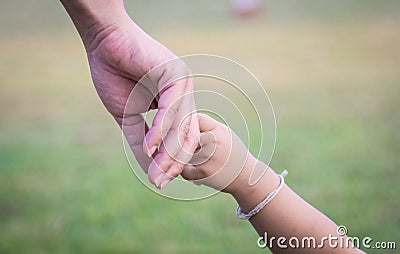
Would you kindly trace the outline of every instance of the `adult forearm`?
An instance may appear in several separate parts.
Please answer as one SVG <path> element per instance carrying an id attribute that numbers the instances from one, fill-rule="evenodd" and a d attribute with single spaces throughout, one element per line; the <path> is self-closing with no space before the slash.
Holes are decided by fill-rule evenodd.
<path id="1" fill-rule="evenodd" d="M 62 4 L 71 18 L 84 43 L 86 48 L 89 49 L 95 47 L 97 42 L 101 41 L 102 38 L 117 28 L 122 26 L 124 23 L 131 22 L 130 19 L 125 10 L 123 0 L 60 0 Z"/>

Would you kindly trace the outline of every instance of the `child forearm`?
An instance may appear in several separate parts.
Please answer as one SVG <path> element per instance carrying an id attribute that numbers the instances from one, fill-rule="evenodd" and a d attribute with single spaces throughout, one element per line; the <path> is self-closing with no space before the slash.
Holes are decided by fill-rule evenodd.
<path id="1" fill-rule="evenodd" d="M 269 247 L 275 253 L 363 253 L 352 247 L 346 236 L 340 236 L 337 231 L 337 225 L 331 220 L 304 200 L 288 187 L 285 184 L 278 194 L 258 213 L 251 218 L 250 222 L 258 233 L 266 241 L 265 246 Z M 280 182 L 279 176 L 270 168 L 261 179 L 255 185 L 251 186 L 247 183 L 241 183 L 242 188 L 239 189 L 232 194 L 237 201 L 243 212 L 247 213 L 251 210 L 267 196 L 272 191 L 277 188 Z M 247 163 L 243 173 L 249 176 L 242 179 L 249 179 L 251 170 L 248 168 L 261 167 L 268 167 L 263 163 L 256 160 Z M 347 242 L 349 247 L 346 247 Z"/>

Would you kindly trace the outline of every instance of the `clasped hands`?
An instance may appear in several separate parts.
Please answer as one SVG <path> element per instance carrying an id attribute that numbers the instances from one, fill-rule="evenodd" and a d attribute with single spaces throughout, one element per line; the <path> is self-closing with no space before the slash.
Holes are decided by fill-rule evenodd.
<path id="1" fill-rule="evenodd" d="M 205 184 L 219 190 L 229 191 L 228 187 L 236 178 L 249 158 L 254 159 L 249 153 L 247 149 L 230 129 L 207 116 L 196 113 L 193 95 L 193 83 L 186 65 L 181 61 L 169 50 L 142 31 L 130 18 L 126 18 L 116 26 L 107 26 L 84 41 L 94 85 L 99 96 L 105 106 L 122 129 L 138 163 L 147 174 L 150 182 L 160 189 L 164 188 L 170 181 L 179 175 L 198 184 Z M 152 109 L 158 109 L 150 129 L 142 114 Z"/>

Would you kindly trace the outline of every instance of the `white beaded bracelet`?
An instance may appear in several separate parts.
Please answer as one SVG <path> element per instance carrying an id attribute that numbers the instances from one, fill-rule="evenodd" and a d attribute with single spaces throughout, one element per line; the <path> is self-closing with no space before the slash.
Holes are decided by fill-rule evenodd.
<path id="1" fill-rule="evenodd" d="M 236 215 L 239 219 L 248 220 L 253 216 L 258 213 L 275 197 L 282 188 L 284 185 L 284 177 L 288 174 L 287 170 L 285 170 L 279 175 L 280 181 L 280 183 L 278 187 L 274 190 L 262 201 L 253 209 L 248 213 L 247 214 L 242 211 L 239 205 L 237 208 L 236 211 Z"/>

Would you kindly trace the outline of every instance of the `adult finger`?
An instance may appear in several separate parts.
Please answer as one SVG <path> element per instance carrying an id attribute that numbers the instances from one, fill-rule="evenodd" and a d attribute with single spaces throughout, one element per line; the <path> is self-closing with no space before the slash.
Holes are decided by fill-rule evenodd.
<path id="1" fill-rule="evenodd" d="M 160 184 L 167 179 L 171 178 L 165 173 L 166 169 L 170 168 L 173 162 L 173 161 L 165 150 L 165 147 L 163 143 L 162 143 L 159 149 L 159 151 L 150 164 L 148 168 L 148 180 L 158 188 L 160 188 Z"/>
<path id="2" fill-rule="evenodd" d="M 122 130 L 131 149 L 137 161 L 146 174 L 150 165 L 152 158 L 148 156 L 144 153 L 143 148 L 142 150 L 145 135 L 148 130 L 148 127 L 142 115 L 140 114 L 134 114 L 136 115 L 125 116 L 122 120 Z"/>
<path id="3" fill-rule="evenodd" d="M 187 82 L 191 84 L 186 86 L 186 93 L 182 98 L 182 102 L 180 105 L 180 109 L 177 113 L 175 120 L 172 127 L 163 141 L 163 143 L 166 149 L 165 150 L 168 154 L 173 162 L 169 166 L 169 168 L 162 168 L 162 170 L 166 176 L 162 178 L 160 188 L 164 187 L 174 178 L 181 174 L 185 166 L 191 159 L 198 143 L 199 131 L 197 114 L 195 112 L 194 98 L 191 90 L 192 84 L 192 79 L 188 77 Z"/>
<path id="4" fill-rule="evenodd" d="M 173 122 L 176 122 L 176 116 L 179 110 L 181 110 L 182 97 L 185 93 L 187 91 L 193 92 L 193 88 L 192 84 L 186 81 L 186 77 L 190 77 L 190 71 L 184 62 L 180 59 L 177 58 L 160 65 L 148 73 L 146 81 L 150 81 L 152 83 L 147 84 L 153 92 L 155 96 L 159 94 L 158 106 L 158 110 L 153 120 L 152 126 L 145 138 L 145 141 L 143 149 L 149 155 L 156 150 L 156 147 L 160 145 L 163 139 L 172 126 Z M 189 88 L 188 85 L 192 85 Z"/>
<path id="5" fill-rule="evenodd" d="M 184 136 L 189 134 L 181 135 L 179 128 L 179 121 L 180 117 L 178 112 L 176 122 L 175 122 L 162 142 L 158 153 L 153 162 L 150 164 L 148 172 L 149 181 L 155 184 L 159 189 L 164 182 L 163 187 L 166 185 L 166 181 L 168 182 L 180 174 L 183 169 L 183 165 L 187 163 L 190 160 L 191 156 L 184 162 L 178 159 L 178 155 L 182 148 L 181 147 L 182 141 Z M 190 118 L 185 119 L 186 122 L 190 121 Z"/>
<path id="6" fill-rule="evenodd" d="M 183 119 L 182 124 L 180 124 L 178 129 L 179 135 L 179 140 L 181 145 L 180 149 L 176 155 L 176 161 L 182 164 L 188 163 L 192 157 L 195 150 L 196 150 L 199 139 L 200 134 L 198 117 L 196 111 L 195 103 L 193 93 L 188 89 L 187 93 L 183 101 L 182 106 L 186 107 L 189 110 L 182 110 L 181 115 Z M 192 79 L 188 79 L 187 82 L 189 83 L 188 88 L 192 87 Z"/>
<path id="7" fill-rule="evenodd" d="M 163 139 L 167 133 L 170 129 L 175 119 L 180 107 L 181 101 L 181 97 L 183 96 L 185 88 L 185 82 L 181 80 L 175 82 L 165 89 L 161 95 L 158 104 L 158 110 L 153 120 L 152 126 L 145 137 L 145 141 L 143 149 L 149 156 L 154 153 L 154 152 L 161 143 Z"/>

